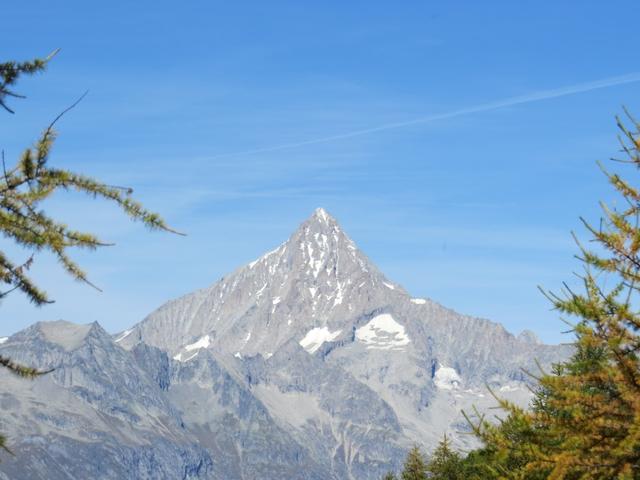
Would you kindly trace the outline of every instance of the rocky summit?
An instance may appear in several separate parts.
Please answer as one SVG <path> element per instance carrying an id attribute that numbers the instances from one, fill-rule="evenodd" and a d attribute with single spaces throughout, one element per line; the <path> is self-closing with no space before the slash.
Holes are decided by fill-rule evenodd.
<path id="1" fill-rule="evenodd" d="M 326 211 L 318 208 L 282 245 L 207 287 L 164 304 L 132 328 L 111 337 L 98 324 L 76 325 L 63 321 L 37 324 L 10 337 L 0 347 L 0 353 L 20 362 L 56 371 L 32 381 L 16 378 L 3 370 L 0 400 L 3 410 L 0 431 L 7 435 L 16 457 L 6 456 L 0 464 L 0 478 L 61 479 L 76 478 L 135 479 L 380 479 L 388 470 L 398 470 L 408 449 L 417 442 L 429 452 L 446 432 L 460 449 L 475 445 L 460 410 L 487 410 L 496 404 L 488 389 L 525 406 L 530 397 L 529 378 L 523 371 L 562 360 L 569 355 L 569 347 L 542 345 L 530 331 L 514 336 L 497 323 L 456 313 L 430 300 L 412 296 L 378 270 Z"/>

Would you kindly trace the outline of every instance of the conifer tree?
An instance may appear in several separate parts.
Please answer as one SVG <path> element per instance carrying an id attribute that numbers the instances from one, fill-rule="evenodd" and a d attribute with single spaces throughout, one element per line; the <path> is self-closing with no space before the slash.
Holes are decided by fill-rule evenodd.
<path id="1" fill-rule="evenodd" d="M 48 295 L 36 285 L 27 273 L 34 260 L 34 254 L 44 250 L 53 254 L 66 272 L 76 279 L 93 286 L 85 273 L 70 257 L 68 251 L 74 247 L 94 250 L 99 247 L 110 245 L 90 233 L 73 230 L 63 223 L 49 216 L 41 207 L 42 203 L 59 190 L 75 190 L 93 197 L 99 197 L 117 204 L 126 215 L 152 229 L 172 231 L 159 215 L 148 211 L 131 198 L 132 189 L 109 185 L 84 175 L 50 166 L 49 157 L 57 134 L 54 127 L 64 113 L 73 108 L 76 103 L 56 118 L 43 132 L 32 147 L 27 148 L 13 167 L 7 168 L 3 154 L 0 178 L 0 234 L 32 253 L 26 260 L 16 262 L 9 259 L 5 253 L 0 251 L 0 283 L 5 285 L 6 289 L 0 292 L 0 299 L 15 290 L 21 291 L 35 304 L 39 306 L 50 302 Z M 9 88 L 24 74 L 32 74 L 43 71 L 53 55 L 46 58 L 23 63 L 13 62 L 0 63 L 0 106 L 12 113 L 6 102 L 6 96 L 23 98 Z"/>
<path id="2" fill-rule="evenodd" d="M 42 207 L 42 203 L 58 191 L 74 190 L 115 203 L 130 218 L 141 222 L 150 229 L 172 231 L 160 216 L 147 210 L 131 198 L 132 189 L 108 185 L 96 179 L 50 165 L 49 159 L 56 136 L 55 125 L 65 113 L 75 106 L 78 101 L 54 119 L 37 139 L 32 147 L 26 148 L 13 166 L 8 167 L 3 150 L 1 154 L 0 189 L 0 235 L 28 252 L 25 259 L 13 260 L 0 249 L 0 300 L 12 292 L 22 292 L 35 306 L 42 306 L 52 301 L 28 274 L 38 252 L 47 251 L 54 255 L 64 270 L 75 279 L 93 286 L 86 274 L 69 256 L 69 250 L 75 247 L 90 250 L 109 245 L 91 233 L 74 230 L 48 214 Z M 45 58 L 22 62 L 8 61 L 0 64 L 0 107 L 12 115 L 14 111 L 7 103 L 9 98 L 26 98 L 12 89 L 22 75 L 31 75 L 44 71 L 48 63 L 56 54 L 57 50 Z M 32 378 L 47 372 L 14 363 L 11 359 L 0 356 L 0 364 L 21 377 Z M 4 437 L 0 436 L 0 447 L 5 447 Z"/>
<path id="3" fill-rule="evenodd" d="M 468 422 L 472 425 L 474 431 L 483 442 L 485 446 L 470 452 L 464 460 L 464 471 L 468 480 L 544 480 L 548 478 L 550 471 L 550 464 L 535 464 L 535 447 L 545 428 L 542 424 L 534 427 L 528 411 L 498 398 L 499 405 L 510 413 L 505 419 L 499 419 L 497 424 L 485 420 L 484 416 L 477 414 L 480 419 L 478 423 L 474 423 L 467 417 Z"/>
<path id="4" fill-rule="evenodd" d="M 569 360 L 555 366 L 552 372 L 538 376 L 539 385 L 531 409 L 527 411 L 500 399 L 500 404 L 509 414 L 498 426 L 484 420 L 472 426 L 486 446 L 468 457 L 476 466 L 482 459 L 485 467 L 496 476 L 487 478 L 558 479 L 608 479 L 631 480 L 640 478 L 640 314 L 638 310 L 640 287 L 640 191 L 635 184 L 602 169 L 622 201 L 621 206 L 612 208 L 602 203 L 603 217 L 597 227 L 583 220 L 596 248 L 588 248 L 579 242 L 580 258 L 584 262 L 583 292 L 577 293 L 566 285 L 560 294 L 545 293 L 558 311 L 578 318 L 573 329 L 576 335 L 575 352 Z M 616 160 L 627 165 L 636 173 L 640 167 L 640 125 L 628 114 L 632 126 L 631 131 L 618 119 L 624 158 Z"/>
<path id="5" fill-rule="evenodd" d="M 386 473 L 382 479 L 383 480 L 396 480 L 396 477 L 393 472 L 388 472 L 387 475 Z"/>
<path id="6" fill-rule="evenodd" d="M 427 480 L 427 469 L 425 460 L 418 446 L 414 446 L 409 452 L 405 461 L 401 477 L 402 480 Z"/>
<path id="7" fill-rule="evenodd" d="M 444 433 L 443 439 L 439 443 L 426 466 L 429 480 L 465 480 L 463 460 L 460 454 L 452 449 L 450 441 Z"/>

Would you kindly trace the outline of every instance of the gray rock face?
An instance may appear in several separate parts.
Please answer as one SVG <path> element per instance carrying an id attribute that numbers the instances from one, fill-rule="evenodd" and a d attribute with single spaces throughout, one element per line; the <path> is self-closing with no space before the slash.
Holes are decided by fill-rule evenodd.
<path id="1" fill-rule="evenodd" d="M 168 362 L 165 354 L 151 347 L 138 346 L 129 352 L 120 348 L 98 324 L 77 325 L 60 321 L 37 324 L 11 337 L 2 346 L 0 353 L 22 363 L 56 370 L 32 382 L 16 377 L 2 369 L 0 375 L 3 387 L 0 398 L 3 413 L 0 423 L 0 430 L 7 435 L 15 457 L 5 456 L 0 465 L 0 478 L 63 479 L 103 478 L 108 479 L 139 478 L 143 479 L 174 478 L 178 479 L 215 478 L 211 456 L 184 427 L 182 418 L 163 393 L 161 386 L 144 368 L 144 363 L 163 358 Z"/>
<path id="2" fill-rule="evenodd" d="M 167 397 L 182 410 L 185 423 L 202 445 L 212 454 L 215 470 L 222 473 L 218 478 L 301 478 L 318 480 L 332 478 L 332 472 L 310 455 L 309 451 L 296 441 L 288 431 L 275 422 L 269 410 L 252 392 L 250 383 L 215 358 L 212 352 L 204 351 L 191 361 L 183 363 L 175 362 L 171 378 L 171 384 Z"/>
<path id="3" fill-rule="evenodd" d="M 10 434 L 18 456 L 0 464 L 0 471 L 9 477 L 27 467 L 31 478 L 379 479 L 388 470 L 397 470 L 408 448 L 416 442 L 430 450 L 446 431 L 461 448 L 473 446 L 473 437 L 458 434 L 467 427 L 459 411 L 475 405 L 481 410 L 495 405 L 484 385 L 513 400 L 524 404 L 530 398 L 522 368 L 535 369 L 536 359 L 545 366 L 569 356 L 569 347 L 542 345 L 530 331 L 516 337 L 491 321 L 460 315 L 429 300 L 412 298 L 402 287 L 390 281 L 361 253 L 332 217 L 320 208 L 282 245 L 210 286 L 165 304 L 129 330 L 110 338 L 98 325 L 77 326 L 63 322 L 41 323 L 15 335 L 0 346 L 0 353 L 39 367 L 55 366 L 57 371 L 32 383 L 0 372 L 7 387 L 0 399 L 5 410 L 0 430 Z"/>

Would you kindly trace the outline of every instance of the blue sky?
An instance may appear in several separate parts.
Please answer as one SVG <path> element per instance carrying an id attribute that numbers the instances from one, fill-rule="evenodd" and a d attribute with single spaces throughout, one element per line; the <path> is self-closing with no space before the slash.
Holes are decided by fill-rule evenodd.
<path id="1" fill-rule="evenodd" d="M 325 207 L 387 276 L 417 296 L 427 296 L 461 312 L 499 321 L 515 333 L 527 327 L 549 342 L 570 340 L 559 333 L 565 328 L 535 286 L 557 289 L 579 269 L 570 230 L 582 233 L 578 218 L 599 219 L 597 200 L 613 198 L 595 162 L 618 154 L 614 117 L 624 105 L 640 113 L 640 69 L 632 20 L 640 17 L 640 5 L 637 1 L 443 2 L 126 2 L 30 1 L 5 5 L 1 59 L 26 59 L 61 48 L 46 74 L 23 81 L 19 88 L 29 99 L 12 103 L 17 115 L 3 115 L 0 142 L 9 160 L 15 159 L 49 121 L 87 89 L 90 95 L 61 121 L 52 163 L 135 188 L 135 195 L 188 237 L 152 233 L 124 219 L 113 207 L 71 194 L 57 196 L 48 207 L 75 227 L 96 231 L 118 245 L 96 252 L 75 254 L 103 294 L 67 279 L 50 257 L 42 256 L 32 272 L 57 303 L 36 310 L 17 294 L 0 304 L 0 334 L 9 334 L 33 322 L 61 318 L 82 323 L 96 320 L 115 333 L 138 321 L 164 301 L 209 284 L 285 240 L 316 207 Z M 530 100 L 496 108 L 473 108 L 516 97 Z M 3 238 L 0 248 L 18 254 Z M 376 128 L 399 123 L 399 128 Z"/>

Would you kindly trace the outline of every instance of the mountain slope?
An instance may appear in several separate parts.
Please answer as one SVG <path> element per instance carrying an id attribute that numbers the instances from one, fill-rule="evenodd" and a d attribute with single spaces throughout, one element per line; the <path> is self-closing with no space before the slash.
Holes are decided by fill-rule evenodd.
<path id="1" fill-rule="evenodd" d="M 277 248 L 220 280 L 211 286 L 167 303 L 131 329 L 120 335 L 119 344 L 126 349 L 141 341 L 160 348 L 184 360 L 201 346 L 241 356 L 273 354 L 280 346 L 292 339 L 300 340 L 314 350 L 325 341 L 347 340 L 362 317 L 377 311 L 393 311 L 404 319 L 403 328 L 414 330 L 407 348 L 425 351 L 436 346 L 443 361 L 450 363 L 455 358 L 473 381 L 482 383 L 491 370 L 505 364 L 505 357 L 512 361 L 513 357 L 542 356 L 542 360 L 559 349 L 538 344 L 527 337 L 517 338 L 507 332 L 499 324 L 458 314 L 427 299 L 413 299 L 399 286 L 388 280 L 367 258 L 326 211 L 318 209 L 288 240 Z M 516 366 L 511 376 L 520 375 Z"/>
<path id="2" fill-rule="evenodd" d="M 460 448 L 474 446 L 473 437 L 459 434 L 467 428 L 459 410 L 476 406 L 482 411 L 496 405 L 485 386 L 523 405 L 531 398 L 523 368 L 534 369 L 536 359 L 545 367 L 568 356 L 569 347 L 541 345 L 529 331 L 515 337 L 497 323 L 456 313 L 430 300 L 413 298 L 379 271 L 326 211 L 319 209 L 282 245 L 210 286 L 166 303 L 138 324 L 110 338 L 98 325 L 75 325 L 64 322 L 38 324 L 11 337 L 0 345 L 0 353 L 41 368 L 56 366 L 54 373 L 29 383 L 0 372 L 7 388 L 0 401 L 6 412 L 0 430 L 9 433 L 21 455 L 0 465 L 0 474 L 12 478 L 26 470 L 32 478 L 96 478 L 329 479 L 373 480 L 398 467 L 408 449 L 416 442 L 431 450 L 446 431 Z"/>
<path id="3" fill-rule="evenodd" d="M 0 464 L 0 478 L 59 479 L 92 478 L 111 479 L 134 478 L 146 479 L 165 478 L 187 479 L 198 478 L 213 478 L 212 460 L 208 452 L 197 444 L 185 429 L 179 414 L 163 395 L 162 388 L 140 366 L 136 358 L 155 354 L 154 362 L 167 356 L 141 344 L 131 352 L 123 351 L 98 324 L 80 325 L 59 321 L 37 324 L 10 337 L 0 348 L 0 353 L 22 363 L 47 368 L 56 368 L 53 372 L 31 382 L 14 376 L 4 369 L 0 370 L 3 389 L 0 396 L 3 413 L 0 424 L 0 431 L 9 436 L 9 444 L 17 456 L 3 458 Z"/>
<path id="4" fill-rule="evenodd" d="M 430 300 L 412 298 L 403 288 L 387 279 L 369 260 L 326 211 L 318 209 L 288 240 L 277 248 L 204 289 L 165 304 L 127 332 L 119 343 L 127 349 L 143 341 L 167 351 L 177 360 L 189 363 L 201 349 L 215 351 L 218 356 L 237 357 L 240 372 L 259 355 L 270 374 L 253 392 L 272 408 L 272 415 L 283 425 L 295 425 L 300 422 L 298 408 L 277 408 L 274 398 L 281 402 L 295 401 L 282 396 L 288 392 L 286 382 L 277 381 L 273 365 L 281 349 L 301 345 L 289 366 L 277 363 L 279 372 L 304 363 L 299 351 L 321 360 L 321 365 L 305 376 L 290 374 L 287 379 L 305 384 L 316 375 L 316 369 L 335 369 L 349 374 L 353 385 L 365 386 L 392 412 L 400 432 L 389 444 L 393 448 L 406 448 L 412 441 L 432 446 L 445 431 L 453 435 L 459 445 L 469 447 L 474 440 L 456 433 L 465 428 L 460 412 L 461 408 L 471 409 L 472 405 L 494 406 L 484 385 L 488 384 L 513 400 L 526 404 L 530 396 L 523 368 L 536 370 L 536 361 L 548 365 L 568 356 L 569 347 L 541 345 L 530 332 L 516 337 L 496 323 L 459 314 Z M 303 426 L 309 437 L 321 438 L 330 422 L 320 420 L 335 417 L 335 409 L 321 408 Z M 349 445 L 371 465 L 380 460 L 363 452 L 375 446 L 335 437 L 327 442 L 334 450 Z M 326 395 L 340 396 L 330 385 L 324 393 L 321 384 L 313 388 L 309 401 L 320 405 Z M 344 402 L 354 399 L 354 391 L 342 393 Z M 356 403 L 366 405 L 369 401 L 364 394 Z M 361 472 L 353 478 L 369 478 Z M 396 431 L 387 420 L 384 426 Z M 345 473 L 352 467 L 348 460 Z"/>

